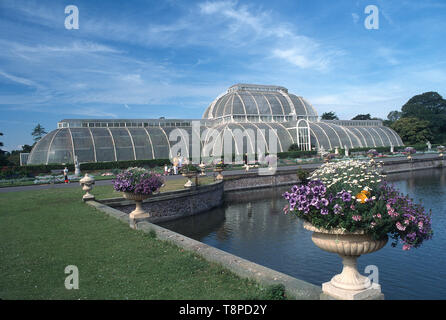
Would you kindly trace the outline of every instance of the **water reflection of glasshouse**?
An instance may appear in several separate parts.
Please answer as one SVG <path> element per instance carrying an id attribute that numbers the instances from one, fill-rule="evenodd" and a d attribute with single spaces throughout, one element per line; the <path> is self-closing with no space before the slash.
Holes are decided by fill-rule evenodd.
<path id="1" fill-rule="evenodd" d="M 201 151 L 203 155 L 220 154 L 226 143 L 235 154 L 253 153 L 260 148 L 268 153 L 273 146 L 279 152 L 287 151 L 292 144 L 297 144 L 301 150 L 332 150 L 337 147 L 342 148 L 393 146 L 403 145 L 401 138 L 391 129 L 382 125 L 380 120 L 319 120 L 315 108 L 303 98 L 290 93 L 285 87 L 242 84 L 238 84 L 231 87 L 211 103 L 205 111 L 202 119 L 109 119 L 105 120 L 77 119 L 69 119 L 60 121 L 56 130 L 50 132 L 36 144 L 28 158 L 28 164 L 61 163 L 72 163 L 76 155 L 79 162 L 91 162 L 154 159 L 162 159 L 171 157 L 171 147 L 181 140 L 186 142 L 182 152 L 191 156 L 194 135 L 200 139 Z"/>

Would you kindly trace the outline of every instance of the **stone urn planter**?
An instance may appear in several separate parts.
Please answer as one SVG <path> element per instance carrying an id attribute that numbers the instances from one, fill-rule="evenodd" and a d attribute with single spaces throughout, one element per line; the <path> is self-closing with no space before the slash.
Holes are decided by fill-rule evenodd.
<path id="1" fill-rule="evenodd" d="M 322 250 L 337 254 L 343 259 L 343 269 L 341 273 L 333 277 L 330 281 L 323 284 L 322 289 L 323 293 L 336 299 L 348 300 L 371 299 L 383 299 L 380 285 L 375 283 L 372 284 L 369 278 L 360 274 L 357 269 L 357 260 L 361 255 L 374 252 L 384 247 L 388 241 L 388 237 L 377 240 L 374 239 L 363 231 L 359 231 L 352 233 L 344 231 L 340 229 L 327 230 L 317 228 L 305 221 L 303 227 L 309 231 L 313 231 L 312 238 L 313 243 Z"/>
<path id="2" fill-rule="evenodd" d="M 79 180 L 80 185 L 82 186 L 82 190 L 86 192 L 82 199 L 85 201 L 93 200 L 95 199 L 94 195 L 90 194 L 91 189 L 92 191 L 93 186 L 95 183 L 95 179 L 87 173 L 83 178 Z"/>
<path id="3" fill-rule="evenodd" d="M 189 180 L 185 183 L 184 187 L 187 188 L 189 188 L 193 186 L 195 186 L 195 184 L 191 179 L 195 177 L 199 173 L 183 173 L 182 175 L 188 179 Z"/>
<path id="4" fill-rule="evenodd" d="M 125 199 L 131 200 L 135 201 L 136 204 L 136 208 L 129 214 L 129 218 L 132 219 L 137 219 L 150 217 L 150 215 L 143 210 L 142 205 L 142 201 L 150 197 L 150 195 L 142 194 L 138 194 L 127 192 L 122 192 Z"/>
<path id="5" fill-rule="evenodd" d="M 216 168 L 215 167 L 214 172 L 217 172 L 218 173 L 216 177 L 216 180 L 223 180 L 223 176 L 222 174 L 223 168 Z"/>
<path id="6" fill-rule="evenodd" d="M 201 163 L 200 162 L 199 167 L 201 171 L 200 176 L 204 176 L 206 175 L 205 170 L 206 167 L 205 164 Z"/>

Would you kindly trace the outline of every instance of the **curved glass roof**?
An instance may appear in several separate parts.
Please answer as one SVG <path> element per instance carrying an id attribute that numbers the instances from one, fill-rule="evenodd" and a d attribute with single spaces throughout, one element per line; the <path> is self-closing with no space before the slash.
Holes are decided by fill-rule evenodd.
<path id="1" fill-rule="evenodd" d="M 262 152 L 282 152 L 287 151 L 292 144 L 296 142 L 296 136 L 281 123 L 228 123 L 211 128 L 204 136 L 204 146 L 202 154 L 207 156 L 211 154 L 218 155 L 222 155 L 229 152 L 238 155 L 242 155 L 246 153 L 251 154 L 255 153 L 260 150 Z M 231 143 L 231 148 L 226 149 L 225 144 Z M 274 147 L 270 144 L 275 142 L 277 150 L 273 150 Z"/>
<path id="2" fill-rule="evenodd" d="M 225 94 L 221 95 L 214 100 L 206 110 L 203 115 L 203 119 L 214 119 L 227 116 L 235 115 L 240 116 L 257 115 L 279 115 L 283 116 L 294 115 L 297 117 L 308 117 L 309 120 L 317 120 L 317 112 L 311 104 L 303 98 L 293 94 L 289 94 L 287 89 L 282 87 L 270 86 L 244 85 L 239 84 L 231 87 Z"/>
<path id="3" fill-rule="evenodd" d="M 400 137 L 390 128 L 383 126 L 370 126 L 366 127 L 350 126 L 341 126 L 331 123 L 324 122 L 309 122 L 312 144 L 317 148 L 323 146 L 325 150 L 330 150 L 336 147 L 343 148 L 346 146 L 349 148 L 369 147 L 390 146 L 402 146 L 403 143 Z"/>
<path id="4" fill-rule="evenodd" d="M 169 133 L 177 128 L 174 127 L 166 128 L 157 127 L 151 128 L 63 128 L 52 131 L 39 141 L 31 152 L 28 160 L 28 164 L 50 163 L 73 163 L 74 159 L 73 154 L 77 156 L 79 162 L 121 161 L 126 160 L 164 159 L 169 158 L 170 147 L 176 142 L 169 141 Z M 191 131 L 191 127 L 187 128 L 180 128 L 190 135 Z M 190 151 L 190 145 L 186 148 Z"/>

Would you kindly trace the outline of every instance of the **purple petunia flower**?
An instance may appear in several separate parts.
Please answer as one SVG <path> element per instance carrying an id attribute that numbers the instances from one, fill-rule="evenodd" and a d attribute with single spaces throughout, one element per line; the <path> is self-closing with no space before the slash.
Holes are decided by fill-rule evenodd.
<path id="1" fill-rule="evenodd" d="M 350 202 L 352 198 L 351 194 L 347 192 L 343 192 L 345 193 L 342 193 L 342 201 L 345 202 Z"/>
<path id="2" fill-rule="evenodd" d="M 339 214 L 342 210 L 342 208 L 339 204 L 335 204 L 333 208 L 334 209 L 334 213 L 336 214 Z"/>
<path id="3" fill-rule="evenodd" d="M 325 198 L 322 198 L 320 202 L 324 207 L 325 205 L 325 207 L 329 205 L 329 201 Z"/>

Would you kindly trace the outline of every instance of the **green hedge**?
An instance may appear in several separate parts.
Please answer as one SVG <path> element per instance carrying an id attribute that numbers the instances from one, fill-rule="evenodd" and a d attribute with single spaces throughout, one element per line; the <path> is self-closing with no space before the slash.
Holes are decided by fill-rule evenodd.
<path id="1" fill-rule="evenodd" d="M 58 170 L 62 171 L 66 167 L 71 172 L 75 172 L 74 164 L 46 164 L 48 165 L 41 164 L 39 165 L 13 166 L 5 166 L 0 171 L 0 179 L 7 179 L 23 177 L 31 177 L 40 174 L 50 174 L 52 170 Z M 106 162 L 101 162 L 81 163 L 80 166 L 81 171 L 105 170 L 110 169 L 125 169 L 129 167 L 148 167 L 152 168 L 158 166 L 163 166 L 170 163 L 170 159 L 154 159 L 150 160 L 134 160 L 128 161 Z"/>
<path id="2" fill-rule="evenodd" d="M 74 165 L 70 164 L 66 165 L 58 164 L 50 164 L 46 165 L 38 165 L 16 166 L 6 166 L 1 168 L 0 175 L 0 179 L 11 179 L 23 177 L 32 177 L 41 173 L 51 173 L 51 170 L 60 170 L 60 173 L 66 166 L 70 171 L 74 171 Z"/>
<path id="3" fill-rule="evenodd" d="M 277 157 L 280 159 L 291 158 L 301 158 L 312 157 L 317 155 L 317 151 L 304 151 L 301 150 L 297 151 L 293 151 L 283 152 L 277 153 Z"/>
<path id="4" fill-rule="evenodd" d="M 133 160 L 127 161 L 105 162 L 99 162 L 83 163 L 79 165 L 81 170 L 93 170 L 114 169 L 126 169 L 130 167 L 148 167 L 152 168 L 158 166 L 163 166 L 166 164 L 171 164 L 170 159 L 154 159 L 150 160 Z"/>

